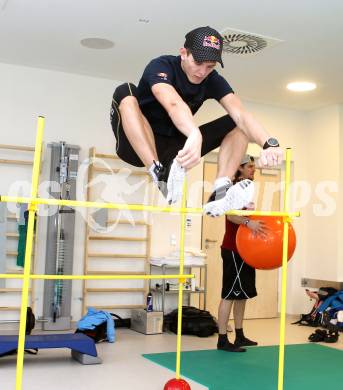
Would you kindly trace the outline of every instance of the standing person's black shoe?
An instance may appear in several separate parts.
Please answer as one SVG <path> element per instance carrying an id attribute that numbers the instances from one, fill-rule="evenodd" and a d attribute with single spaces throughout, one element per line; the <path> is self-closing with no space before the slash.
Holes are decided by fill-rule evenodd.
<path id="1" fill-rule="evenodd" d="M 247 338 L 245 336 L 243 332 L 243 329 L 236 329 L 236 338 L 234 344 L 235 346 L 240 347 L 250 346 L 254 346 L 258 345 L 258 343 Z"/>
<path id="2" fill-rule="evenodd" d="M 218 350 L 222 350 L 228 352 L 246 352 L 246 349 L 240 347 L 235 345 L 235 344 L 230 343 L 228 339 L 226 334 L 222 335 L 220 333 L 218 339 L 217 348 Z"/>

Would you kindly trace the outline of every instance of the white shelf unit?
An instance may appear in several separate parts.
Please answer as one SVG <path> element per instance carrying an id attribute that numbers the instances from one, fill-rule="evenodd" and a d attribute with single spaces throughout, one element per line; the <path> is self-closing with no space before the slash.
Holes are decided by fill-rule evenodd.
<path id="1" fill-rule="evenodd" d="M 198 294 L 203 295 L 203 309 L 206 310 L 206 304 L 207 282 L 207 263 L 202 265 L 184 265 L 184 270 L 187 274 L 187 272 L 192 273 L 194 268 L 200 270 L 198 281 L 196 278 L 198 285 L 194 291 L 186 289 L 183 289 L 183 294 L 188 296 L 188 305 L 191 305 L 190 298 L 192 294 Z M 152 282 L 150 282 L 150 290 L 156 298 L 159 294 L 161 297 L 161 311 L 166 315 L 165 308 L 166 295 L 178 294 L 179 289 L 167 290 L 167 283 L 166 279 L 161 279 L 161 288 L 157 289 L 153 287 Z M 178 272 L 180 266 L 172 265 L 158 265 L 150 264 L 150 274 L 156 274 L 156 269 L 160 270 L 159 274 L 164 275 L 170 274 L 169 270 L 176 270 Z M 200 305 L 200 298 L 199 300 L 199 307 Z M 175 273 L 175 271 L 172 272 Z M 174 281 L 176 283 L 178 282 Z"/>

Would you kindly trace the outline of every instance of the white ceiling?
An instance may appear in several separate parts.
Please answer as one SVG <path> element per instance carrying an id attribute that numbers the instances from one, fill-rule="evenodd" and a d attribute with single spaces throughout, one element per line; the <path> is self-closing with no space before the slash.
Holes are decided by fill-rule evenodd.
<path id="1" fill-rule="evenodd" d="M 118 80 L 138 81 L 143 68 L 151 58 L 163 54 L 176 54 L 183 43 L 185 33 L 195 27 L 208 24 L 220 31 L 229 28 L 241 30 L 282 40 L 281 44 L 247 57 L 224 54 L 225 69 L 220 71 L 228 80 L 239 95 L 251 100 L 299 109 L 313 109 L 333 103 L 343 103 L 343 0 L 247 0 L 243 1 L 219 0 L 212 1 L 196 0 L 175 0 L 171 1 L 145 0 L 29 0 L 0 0 L 0 62 L 19 64 Z M 291 93 L 284 88 L 288 82 L 304 79 L 318 83 L 317 91 L 300 94 Z M 115 42 L 115 46 L 108 50 L 93 50 L 80 46 L 80 40 L 89 37 L 105 38 Z"/>

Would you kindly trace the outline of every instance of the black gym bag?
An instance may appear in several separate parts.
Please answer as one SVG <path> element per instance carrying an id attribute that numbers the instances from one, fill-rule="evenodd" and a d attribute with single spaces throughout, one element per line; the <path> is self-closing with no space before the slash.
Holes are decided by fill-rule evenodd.
<path id="1" fill-rule="evenodd" d="M 182 335 L 195 335 L 199 337 L 207 337 L 212 335 L 217 332 L 218 332 L 218 328 L 213 316 L 207 311 L 198 309 L 198 308 L 190 306 L 183 306 L 182 313 Z M 164 317 L 164 325 L 165 329 L 177 334 L 177 326 L 178 310 L 176 309 Z"/>
<path id="2" fill-rule="evenodd" d="M 26 324 L 26 335 L 30 335 L 35 326 L 35 316 L 33 312 L 31 307 L 28 307 L 27 309 Z M 25 349 L 25 351 L 26 353 L 35 355 L 38 353 L 38 349 Z M 1 357 L 9 355 L 12 355 L 17 353 L 17 349 L 14 349 L 14 350 L 4 353 L 5 354 L 0 354 L 0 358 Z"/>

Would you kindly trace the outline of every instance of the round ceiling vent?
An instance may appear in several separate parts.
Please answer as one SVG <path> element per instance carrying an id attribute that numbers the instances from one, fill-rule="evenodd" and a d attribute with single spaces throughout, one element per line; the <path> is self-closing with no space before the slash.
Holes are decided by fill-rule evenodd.
<path id="1" fill-rule="evenodd" d="M 264 38 L 248 34 L 237 34 L 223 34 L 223 51 L 227 53 L 238 54 L 242 55 L 247 54 L 252 54 L 258 52 L 267 47 L 267 42 Z"/>
<path id="2" fill-rule="evenodd" d="M 98 38 L 85 38 L 80 41 L 81 45 L 88 48 L 100 50 L 103 50 L 112 48 L 114 46 L 114 42 L 111 41 L 106 39 Z"/>

